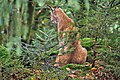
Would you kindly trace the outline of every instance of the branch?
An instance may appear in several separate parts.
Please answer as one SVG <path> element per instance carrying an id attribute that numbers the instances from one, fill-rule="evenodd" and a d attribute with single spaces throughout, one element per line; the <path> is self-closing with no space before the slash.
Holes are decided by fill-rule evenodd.
<path id="1" fill-rule="evenodd" d="M 112 7 L 115 1 L 116 0 L 112 0 L 109 4 L 110 7 Z"/>
<path id="2" fill-rule="evenodd" d="M 119 5 L 120 4 L 120 0 L 119 2 L 115 4 L 112 6 L 110 7 L 112 8 Z"/>

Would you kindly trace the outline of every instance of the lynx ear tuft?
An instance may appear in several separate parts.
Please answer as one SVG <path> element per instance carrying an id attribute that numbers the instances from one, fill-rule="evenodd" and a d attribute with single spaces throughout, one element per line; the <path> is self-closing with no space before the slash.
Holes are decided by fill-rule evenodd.
<path id="1" fill-rule="evenodd" d="M 52 12 L 56 10 L 52 7 L 48 5 L 47 4 L 48 7 Z"/>

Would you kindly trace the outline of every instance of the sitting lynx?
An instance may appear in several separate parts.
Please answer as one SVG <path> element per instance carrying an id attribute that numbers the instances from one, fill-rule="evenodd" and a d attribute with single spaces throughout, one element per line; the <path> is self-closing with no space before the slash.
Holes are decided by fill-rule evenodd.
<path id="1" fill-rule="evenodd" d="M 85 62 L 86 60 L 87 54 L 87 50 L 81 46 L 81 44 L 79 40 L 78 41 L 78 36 L 80 35 L 78 35 L 76 27 L 74 25 L 74 21 L 66 15 L 62 9 L 60 8 L 59 8 L 55 7 L 57 8 L 52 8 L 51 19 L 52 22 L 57 23 L 58 37 L 59 45 L 61 48 L 60 47 L 59 52 L 55 62 L 57 62 L 53 65 L 59 67 L 60 67 L 70 63 L 74 63 L 81 64 Z"/>

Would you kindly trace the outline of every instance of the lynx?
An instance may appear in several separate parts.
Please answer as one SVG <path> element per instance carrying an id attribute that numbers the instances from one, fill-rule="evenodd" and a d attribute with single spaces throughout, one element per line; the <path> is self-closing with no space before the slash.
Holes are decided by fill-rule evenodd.
<path id="1" fill-rule="evenodd" d="M 86 61 L 87 55 L 87 50 L 81 46 L 81 44 L 80 40 L 78 40 L 79 35 L 78 34 L 77 29 L 76 29 L 74 21 L 66 15 L 64 11 L 60 8 L 55 7 L 57 8 L 52 8 L 51 16 L 51 20 L 53 23 L 57 23 L 57 27 L 58 35 L 59 46 L 61 47 L 59 50 L 59 52 L 55 62 L 57 62 L 54 65 L 54 66 L 59 67 L 63 66 L 70 63 L 81 64 L 82 64 Z"/>

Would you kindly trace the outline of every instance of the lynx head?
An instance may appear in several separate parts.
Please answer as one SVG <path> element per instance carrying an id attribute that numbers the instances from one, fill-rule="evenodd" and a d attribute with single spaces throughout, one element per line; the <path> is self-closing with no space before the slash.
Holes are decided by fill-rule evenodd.
<path id="1" fill-rule="evenodd" d="M 59 19 L 60 20 L 62 17 L 62 16 L 64 13 L 62 9 L 58 7 L 54 7 L 56 8 L 51 8 L 51 12 L 52 10 L 51 15 L 51 19 L 52 23 L 57 23 Z"/>
<path id="2" fill-rule="evenodd" d="M 57 15 L 56 8 L 52 8 L 51 17 L 52 24 L 53 23 L 57 23 Z"/>

